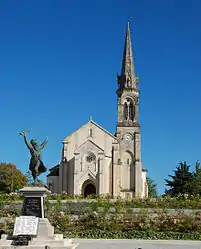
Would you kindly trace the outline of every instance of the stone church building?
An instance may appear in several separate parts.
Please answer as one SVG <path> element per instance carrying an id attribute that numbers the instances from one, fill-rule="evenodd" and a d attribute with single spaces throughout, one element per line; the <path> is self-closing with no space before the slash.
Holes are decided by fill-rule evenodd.
<path id="1" fill-rule="evenodd" d="M 126 33 L 124 50 L 122 64 L 121 74 L 117 76 L 118 88 L 116 92 L 117 96 L 117 100 L 118 118 L 116 126 L 116 133 L 113 135 L 90 119 L 87 123 L 64 139 L 63 144 L 61 163 L 51 169 L 47 177 L 47 181 L 52 193 L 60 193 L 64 191 L 73 195 L 82 195 L 85 197 L 90 194 L 96 194 L 120 196 L 123 198 L 128 197 L 145 197 L 149 194 L 146 179 L 146 169 L 142 168 L 140 141 L 140 127 L 138 117 L 139 100 L 138 79 L 135 73 L 131 42 L 129 22 L 128 22 Z"/>

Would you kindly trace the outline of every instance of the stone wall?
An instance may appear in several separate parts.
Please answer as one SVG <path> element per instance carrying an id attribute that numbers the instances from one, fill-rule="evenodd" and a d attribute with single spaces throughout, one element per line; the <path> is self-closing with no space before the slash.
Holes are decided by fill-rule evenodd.
<path id="1" fill-rule="evenodd" d="M 126 208 L 115 205 L 114 200 L 111 200 L 111 202 L 108 206 L 107 203 L 104 206 L 101 202 L 102 207 L 96 200 L 73 200 L 67 201 L 63 200 L 59 201 L 53 200 L 49 200 L 46 205 L 45 209 L 51 211 L 57 211 L 55 210 L 66 212 L 73 215 L 82 215 L 88 212 L 105 212 L 113 214 L 117 213 L 132 214 L 139 214 L 143 212 L 145 212 L 152 216 L 156 215 L 160 213 L 166 213 L 169 215 L 173 216 L 177 216 L 181 214 L 186 215 L 197 215 L 201 216 L 201 209 L 170 209 L 148 208 L 134 208 L 128 207 Z M 0 217 L 2 217 L 1 214 L 1 210 L 7 210 L 8 212 L 12 210 L 21 210 L 22 206 L 22 201 L 17 201 L 7 204 L 2 204 L 1 202 L 0 211 Z"/>

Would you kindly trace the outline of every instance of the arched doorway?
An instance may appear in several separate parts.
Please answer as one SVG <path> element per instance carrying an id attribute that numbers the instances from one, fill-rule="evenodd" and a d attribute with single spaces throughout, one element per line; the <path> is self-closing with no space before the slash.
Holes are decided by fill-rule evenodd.
<path id="1" fill-rule="evenodd" d="M 85 198 L 89 195 L 96 194 L 96 188 L 94 184 L 92 184 L 94 183 L 90 181 L 86 181 L 83 185 L 82 191 L 83 195 L 84 199 Z"/>

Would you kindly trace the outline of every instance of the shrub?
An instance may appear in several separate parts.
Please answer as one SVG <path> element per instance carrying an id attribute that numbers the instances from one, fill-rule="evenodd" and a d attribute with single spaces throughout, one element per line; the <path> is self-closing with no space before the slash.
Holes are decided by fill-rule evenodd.
<path id="1" fill-rule="evenodd" d="M 59 210 L 60 206 L 56 206 L 54 211 L 53 209 L 46 210 L 47 217 L 55 228 L 56 233 L 62 233 L 68 237 L 95 238 L 126 238 L 130 239 L 134 238 L 153 239 L 201 239 L 201 219 L 200 212 L 193 212 L 189 214 L 184 213 L 182 210 L 176 214 L 169 215 L 166 209 L 156 209 L 151 214 L 146 208 L 140 209 L 139 213 L 124 212 L 108 213 L 108 200 L 101 201 L 104 212 L 90 211 L 90 210 L 83 215 L 78 217 L 80 219 L 73 219 L 69 209 L 66 211 Z M 13 226 L 14 218 L 20 214 L 13 210 L 8 211 L 4 210 L 3 216 L 7 217 L 7 221 L 0 225 L 0 231 L 11 233 Z M 114 205 L 123 205 L 121 201 Z"/>

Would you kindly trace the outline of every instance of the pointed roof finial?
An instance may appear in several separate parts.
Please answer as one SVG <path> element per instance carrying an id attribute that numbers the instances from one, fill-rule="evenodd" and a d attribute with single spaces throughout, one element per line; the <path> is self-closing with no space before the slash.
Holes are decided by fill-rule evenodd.
<path id="1" fill-rule="evenodd" d="M 132 15 L 128 15 L 128 19 L 127 23 L 130 24 L 132 17 Z"/>
<path id="2" fill-rule="evenodd" d="M 90 114 L 90 121 L 92 121 L 92 116 Z"/>

